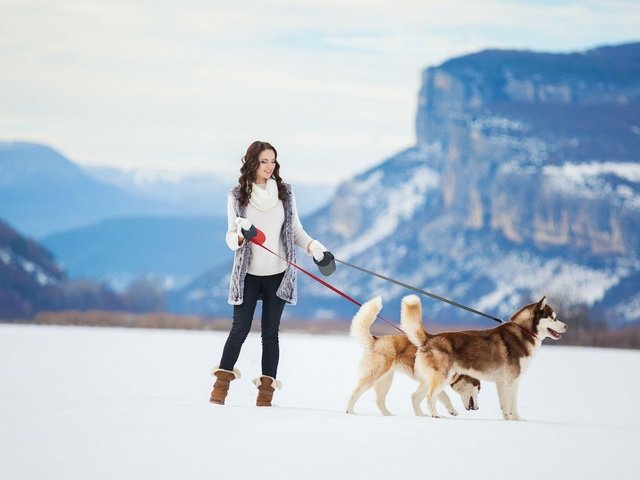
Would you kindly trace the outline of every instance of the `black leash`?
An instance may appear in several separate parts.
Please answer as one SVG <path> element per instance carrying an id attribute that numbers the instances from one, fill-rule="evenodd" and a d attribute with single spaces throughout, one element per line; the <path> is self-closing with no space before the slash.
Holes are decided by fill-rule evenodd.
<path id="1" fill-rule="evenodd" d="M 490 319 L 502 324 L 506 322 L 498 318 L 437 295 L 431 293 L 369 270 L 363 268 L 338 259 L 334 257 L 335 261 L 368 274 L 372 275 L 424 295 Z M 251 240 L 257 245 L 277 256 L 315 280 L 354 304 L 361 307 L 362 303 L 359 302 L 330 284 L 299 266 L 274 252 L 259 242 Z M 376 317 L 382 320 L 405 335 L 407 334 L 402 329 L 378 314 Z M 536 333 L 521 325 L 510 322 L 517 326 L 535 339 L 538 339 Z"/>
<path id="2" fill-rule="evenodd" d="M 507 322 L 497 317 L 490 315 L 467 306 L 421 289 L 369 270 L 331 256 L 334 261 L 387 281 L 398 285 L 426 296 L 490 319 L 502 324 Z M 274 252 L 264 245 L 264 234 L 261 242 L 254 237 L 250 241 L 273 254 L 304 273 L 315 280 L 354 304 L 361 307 L 362 304 L 340 290 L 299 266 Z M 376 316 L 397 330 L 406 335 L 406 332 L 391 322 L 385 319 L 378 314 Z M 516 325 L 537 339 L 536 334 L 523 326 Z"/>
<path id="3" fill-rule="evenodd" d="M 485 313 L 451 300 L 445 298 L 418 288 L 377 273 L 352 264 L 342 260 L 335 258 L 335 261 L 368 274 L 372 275 L 403 287 L 429 297 L 476 314 L 493 320 L 499 323 L 508 323 L 497 317 Z"/>

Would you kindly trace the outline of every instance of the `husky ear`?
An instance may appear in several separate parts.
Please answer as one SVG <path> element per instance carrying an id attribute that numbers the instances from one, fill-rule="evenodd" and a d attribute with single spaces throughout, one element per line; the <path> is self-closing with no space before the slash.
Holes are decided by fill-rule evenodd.
<path id="1" fill-rule="evenodd" d="M 547 301 L 547 297 L 545 296 L 543 296 L 541 300 L 537 303 L 535 307 L 535 311 L 543 311 L 546 305 Z"/>

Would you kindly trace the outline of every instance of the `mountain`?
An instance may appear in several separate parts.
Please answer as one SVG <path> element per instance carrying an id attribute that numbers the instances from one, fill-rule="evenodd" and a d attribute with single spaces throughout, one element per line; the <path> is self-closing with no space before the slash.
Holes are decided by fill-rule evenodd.
<path id="1" fill-rule="evenodd" d="M 32 240 L 21 235 L 6 223 L 0 220 L 0 318 L 25 318 L 31 316 L 37 309 L 50 307 L 59 303 L 58 295 L 60 286 L 66 279 L 63 271 L 49 252 Z"/>
<path id="2" fill-rule="evenodd" d="M 98 181 L 114 185 L 132 194 L 141 195 L 150 200 L 168 203 L 183 215 L 226 215 L 226 203 L 229 190 L 236 183 L 236 179 L 224 180 L 214 174 L 184 174 L 173 172 L 136 169 L 130 170 L 125 170 L 106 167 L 94 167 L 86 166 L 82 169 L 89 175 Z M 326 184 L 296 183 L 296 196 L 299 213 L 303 215 L 314 211 L 328 202 L 334 193 L 334 187 Z"/>
<path id="3" fill-rule="evenodd" d="M 566 54 L 539 53 L 527 51 L 488 50 L 447 61 L 423 72 L 416 119 L 417 144 L 339 186 L 332 202 L 303 221 L 305 228 L 333 251 L 337 257 L 503 318 L 531 299 L 547 293 L 551 302 L 569 312 L 579 307 L 613 325 L 640 321 L 640 42 Z M 196 280 L 172 301 L 176 308 L 219 313 L 229 312 L 226 297 L 230 265 L 211 270 Z M 385 302 L 384 317 L 399 317 L 399 300 L 408 291 L 340 265 L 329 282 L 361 301 L 381 293 Z M 356 308 L 317 283 L 300 277 L 299 306 L 287 310 L 290 316 L 351 318 Z M 487 327 L 486 320 L 427 298 L 424 313 L 442 323 L 464 321 Z"/>
<path id="4" fill-rule="evenodd" d="M 47 146 L 29 143 L 11 142 L 0 142 L 0 215 L 23 232 L 35 237 L 43 236 L 58 231 L 79 227 L 102 219 L 118 216 L 141 214 L 170 214 L 175 212 L 164 203 L 147 199 L 93 179 L 84 173 L 82 169 L 55 150 Z"/>
<path id="5" fill-rule="evenodd" d="M 31 320 L 38 312 L 68 310 L 80 311 L 93 310 L 139 312 L 155 312 L 164 309 L 166 304 L 164 292 L 153 279 L 138 279 L 124 292 L 118 293 L 105 284 L 82 279 L 69 279 L 67 274 L 51 252 L 37 242 L 23 235 L 0 219 L 0 320 Z"/>
<path id="6" fill-rule="evenodd" d="M 92 225 L 46 236 L 41 241 L 62 263 L 70 278 L 82 277 L 107 283 L 118 290 L 124 289 L 136 278 L 152 275 L 168 288 L 180 286 L 212 266 L 227 260 L 230 256 L 224 237 L 227 225 L 227 217 L 130 217 L 105 220 Z"/>
<path id="7" fill-rule="evenodd" d="M 150 201 L 154 201 L 170 206 L 176 213 L 189 216 L 198 215 L 226 215 L 226 198 L 229 188 L 228 182 L 212 174 L 187 174 L 157 170 L 150 170 L 136 169 L 126 170 L 108 167 L 82 166 L 82 170 L 93 179 L 106 184 L 112 185 L 132 195 L 139 195 Z"/>

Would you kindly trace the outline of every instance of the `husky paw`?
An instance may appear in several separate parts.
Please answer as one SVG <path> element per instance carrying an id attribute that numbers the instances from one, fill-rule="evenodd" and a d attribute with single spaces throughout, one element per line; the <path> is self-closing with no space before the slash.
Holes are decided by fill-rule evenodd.
<path id="1" fill-rule="evenodd" d="M 519 415 L 515 414 L 507 413 L 509 414 L 503 414 L 503 418 L 508 421 L 518 421 L 522 420 Z"/>
<path id="2" fill-rule="evenodd" d="M 457 410 L 453 409 L 451 410 L 449 410 L 449 414 L 453 416 L 458 416 L 459 414 L 459 412 Z"/>

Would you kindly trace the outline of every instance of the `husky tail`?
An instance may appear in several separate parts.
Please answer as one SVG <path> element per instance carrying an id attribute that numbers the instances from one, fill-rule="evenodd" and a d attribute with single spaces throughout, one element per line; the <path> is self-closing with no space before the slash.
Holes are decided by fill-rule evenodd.
<path id="1" fill-rule="evenodd" d="M 415 295 L 409 295 L 402 298 L 401 311 L 401 325 L 402 329 L 406 334 L 411 343 L 417 347 L 421 347 L 427 341 L 428 335 L 424 329 L 422 323 L 422 312 L 421 303 L 419 297 Z"/>
<path id="2" fill-rule="evenodd" d="M 350 334 L 365 348 L 370 348 L 373 344 L 374 338 L 370 332 L 370 327 L 375 320 L 382 307 L 382 301 L 380 296 L 377 296 L 372 299 L 361 306 L 359 310 L 353 318 L 350 329 Z"/>

